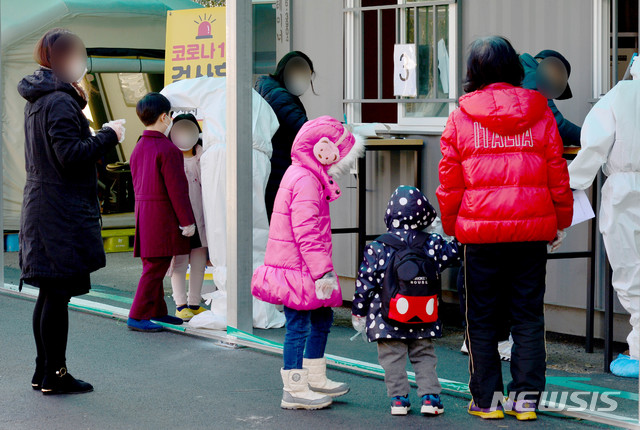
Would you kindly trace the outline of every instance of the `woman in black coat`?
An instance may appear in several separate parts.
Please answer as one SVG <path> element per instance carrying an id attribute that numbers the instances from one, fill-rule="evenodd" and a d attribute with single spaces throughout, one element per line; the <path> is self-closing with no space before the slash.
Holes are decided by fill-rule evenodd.
<path id="1" fill-rule="evenodd" d="M 46 33 L 37 44 L 34 56 L 41 68 L 19 82 L 18 91 L 27 101 L 25 109 L 25 162 L 27 174 L 21 216 L 19 263 L 21 268 L 21 281 L 39 288 L 39 295 L 34 309 L 33 328 L 37 348 L 36 369 L 32 381 L 32 388 L 47 394 L 73 393 L 91 391 L 92 385 L 73 378 L 66 370 L 66 349 L 68 330 L 68 304 L 71 297 L 87 293 L 90 288 L 90 273 L 105 266 L 105 257 L 101 233 L 100 209 L 97 194 L 96 161 L 117 144 L 124 134 L 124 128 L 119 121 L 109 123 L 93 137 L 82 110 L 87 104 L 87 94 L 79 84 L 86 71 L 86 50 L 78 37 L 66 30 L 54 29 Z"/>
<path id="2" fill-rule="evenodd" d="M 273 153 L 271 160 L 271 170 L 266 189 L 265 198 L 267 213 L 270 220 L 273 209 L 273 206 L 278 189 L 285 172 L 291 164 L 291 148 L 296 135 L 302 126 L 308 119 L 305 109 L 299 97 L 311 87 L 313 92 L 312 78 L 314 73 L 313 63 L 307 55 L 299 51 L 292 51 L 285 55 L 279 62 L 274 74 L 260 77 L 255 84 L 255 89 L 269 104 L 277 116 L 280 126 L 272 139 Z"/>

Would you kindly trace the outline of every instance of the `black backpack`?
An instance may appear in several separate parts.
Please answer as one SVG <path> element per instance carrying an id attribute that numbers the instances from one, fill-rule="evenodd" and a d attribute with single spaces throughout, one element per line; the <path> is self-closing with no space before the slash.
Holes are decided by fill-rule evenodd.
<path id="1" fill-rule="evenodd" d="M 393 326 L 416 329 L 434 322 L 438 320 L 438 297 L 441 287 L 441 282 L 437 265 L 425 252 L 425 246 L 429 239 L 429 235 L 423 232 L 418 232 L 410 246 L 396 235 L 389 233 L 382 235 L 375 240 L 391 247 L 396 251 L 392 254 L 386 270 L 381 294 L 382 314 L 383 319 Z"/>

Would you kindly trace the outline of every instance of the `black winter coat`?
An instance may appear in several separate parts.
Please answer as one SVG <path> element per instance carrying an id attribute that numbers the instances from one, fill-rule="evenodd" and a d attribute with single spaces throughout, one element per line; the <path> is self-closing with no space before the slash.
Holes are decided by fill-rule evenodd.
<path id="1" fill-rule="evenodd" d="M 19 262 L 22 271 L 21 280 L 30 281 L 46 278 L 66 278 L 81 277 L 105 266 L 105 256 L 101 234 L 100 206 L 97 196 L 97 181 L 96 162 L 118 143 L 115 131 L 106 127 L 92 137 L 88 121 L 81 110 L 88 104 L 70 84 L 62 82 L 49 69 L 41 69 L 21 80 L 18 86 L 19 94 L 27 100 L 25 111 L 25 156 L 26 176 L 21 217 Z"/>
<path id="2" fill-rule="evenodd" d="M 291 164 L 291 150 L 293 142 L 298 132 L 304 123 L 308 121 L 305 109 L 299 98 L 291 93 L 276 80 L 270 76 L 262 76 L 256 82 L 255 89 L 267 102 L 276 114 L 279 122 L 279 128 L 272 139 L 273 153 L 271 160 L 271 171 L 266 190 L 265 197 L 267 212 L 269 219 L 273 210 L 273 206 L 280 183 L 287 169 Z"/>

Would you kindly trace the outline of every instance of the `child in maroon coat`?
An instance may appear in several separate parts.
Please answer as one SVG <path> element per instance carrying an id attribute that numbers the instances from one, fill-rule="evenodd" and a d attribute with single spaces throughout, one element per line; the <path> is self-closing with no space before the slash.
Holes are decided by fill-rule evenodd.
<path id="1" fill-rule="evenodd" d="M 143 270 L 127 322 L 128 327 L 133 330 L 148 332 L 162 330 L 162 326 L 150 320 L 173 324 L 182 324 L 182 320 L 169 315 L 164 298 L 163 279 L 175 255 L 190 254 L 190 238 L 195 232 L 195 220 L 189 199 L 188 183 L 185 174 L 182 152 L 166 137 L 172 124 L 170 113 L 171 107 L 169 100 L 159 93 L 149 93 L 138 102 L 136 109 L 138 115 L 146 128 L 132 153 L 130 161 L 135 197 L 136 232 L 134 250 L 134 256 L 142 258 Z"/>

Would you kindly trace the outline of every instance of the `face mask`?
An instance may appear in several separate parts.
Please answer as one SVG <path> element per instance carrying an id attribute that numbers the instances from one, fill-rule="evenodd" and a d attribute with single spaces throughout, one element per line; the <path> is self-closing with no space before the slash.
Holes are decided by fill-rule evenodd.
<path id="1" fill-rule="evenodd" d="M 194 137 L 188 134 L 181 134 L 173 133 L 172 140 L 175 145 L 182 151 L 186 151 L 190 150 L 194 147 L 197 142 L 197 136 L 194 142 Z"/>
<path id="2" fill-rule="evenodd" d="M 86 66 L 85 66 L 83 71 L 82 74 L 82 76 L 75 82 L 80 83 L 82 81 L 86 74 L 88 70 Z"/>
<path id="3" fill-rule="evenodd" d="M 73 82 L 80 83 L 84 77 L 87 71 L 86 61 L 77 61 L 69 67 L 66 73 L 68 82 Z"/>
<path id="4" fill-rule="evenodd" d="M 167 126 L 166 130 L 164 132 L 165 136 L 169 137 L 169 134 L 173 125 L 173 121 L 172 123 L 171 118 L 168 114 L 167 117 L 170 120 L 168 125 Z M 164 124 L 164 121 L 163 122 Z M 166 126 L 166 123 L 165 124 Z"/>
<path id="5" fill-rule="evenodd" d="M 285 84 L 287 89 L 291 93 L 296 96 L 301 96 L 307 91 L 310 86 L 311 82 L 308 77 L 300 76 L 294 76 Z"/>

